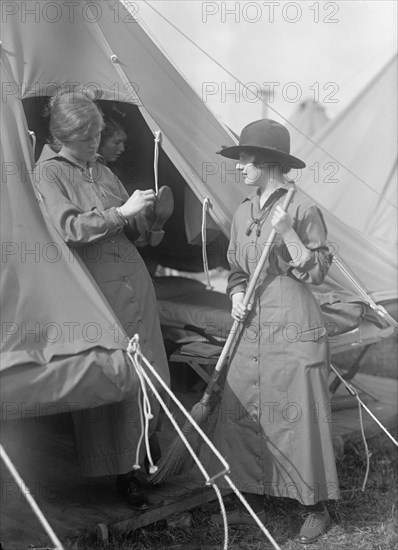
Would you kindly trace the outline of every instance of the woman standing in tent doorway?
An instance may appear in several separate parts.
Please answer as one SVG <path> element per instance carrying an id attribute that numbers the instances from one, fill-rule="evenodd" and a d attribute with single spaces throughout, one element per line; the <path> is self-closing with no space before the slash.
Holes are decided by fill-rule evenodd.
<path id="1" fill-rule="evenodd" d="M 148 244 L 152 246 L 158 246 L 164 237 L 163 227 L 173 212 L 174 206 L 173 195 L 171 189 L 167 186 L 162 186 L 159 189 L 154 207 L 150 205 L 142 211 L 136 214 L 132 223 L 135 228 L 137 234 L 135 240 L 132 233 L 130 237 L 133 239 L 136 246 L 144 246 Z M 105 116 L 104 121 L 104 127 L 102 131 L 98 152 L 108 166 L 112 167 L 112 165 L 118 161 L 125 151 L 125 144 L 127 140 L 127 134 L 124 128 L 123 124 L 117 111 L 111 115 Z"/>
<path id="2" fill-rule="evenodd" d="M 244 324 L 231 356 L 215 432 L 215 444 L 231 466 L 231 476 L 245 494 L 260 519 L 265 520 L 264 495 L 295 499 L 303 505 L 307 515 L 298 539 L 302 544 L 312 543 L 329 528 L 330 518 L 323 500 L 340 498 L 330 427 L 330 401 L 328 389 L 329 359 L 328 343 L 320 309 L 309 285 L 322 283 L 331 263 L 331 258 L 326 242 L 327 231 L 322 213 L 310 200 L 297 191 L 287 214 L 281 207 L 286 193 L 294 184 L 285 176 L 291 168 L 305 168 L 305 163 L 290 154 L 290 137 L 287 129 L 275 121 L 264 119 L 250 124 L 243 129 L 238 146 L 225 147 L 219 152 L 222 156 L 239 161 L 236 168 L 242 172 L 245 184 L 254 190 L 241 204 L 233 219 L 229 255 L 231 268 L 227 289 L 232 301 L 232 317 Z M 276 230 L 276 238 L 263 270 L 251 308 L 243 304 L 244 293 L 272 229 Z M 229 524 L 254 524 L 253 519 L 240 508 L 229 515 Z M 216 515 L 213 521 L 222 522 L 221 517 Z"/>
<path id="3" fill-rule="evenodd" d="M 95 103 L 76 89 L 54 95 L 50 102 L 50 132 L 58 153 L 46 145 L 35 169 L 34 180 L 38 197 L 45 216 L 67 244 L 79 255 L 111 306 L 118 320 L 129 338 L 138 332 L 142 351 L 168 384 L 169 378 L 168 366 L 159 324 L 158 309 L 151 279 L 139 254 L 123 230 L 131 228 L 136 215 L 155 204 L 156 197 L 154 190 L 136 190 L 130 198 L 121 183 L 105 165 L 97 160 L 97 151 L 103 127 L 103 116 Z M 132 471 L 141 430 L 140 416 L 137 399 L 130 398 L 120 403 L 105 406 L 89 411 L 73 412 L 77 444 L 83 472 L 90 476 L 117 475 L 117 488 L 131 506 L 141 510 L 148 507 L 148 500 L 136 476 Z M 150 432 L 154 434 L 160 405 L 151 397 L 153 419 L 150 424 Z"/>

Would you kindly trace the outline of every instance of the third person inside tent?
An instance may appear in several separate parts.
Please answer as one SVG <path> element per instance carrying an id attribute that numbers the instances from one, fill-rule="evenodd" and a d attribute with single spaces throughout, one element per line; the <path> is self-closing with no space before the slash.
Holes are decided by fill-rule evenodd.
<path id="1" fill-rule="evenodd" d="M 146 207 L 146 210 L 137 215 L 135 221 L 135 227 L 130 230 L 129 238 L 139 247 L 147 245 L 154 246 L 158 246 L 164 237 L 164 232 L 163 227 L 172 214 L 174 209 L 174 201 L 171 189 L 167 186 L 161 186 L 157 194 L 156 200 L 153 206 Z M 116 111 L 110 115 L 105 115 L 104 120 L 105 125 L 102 133 L 98 153 L 105 164 L 112 170 L 121 157 L 125 154 L 126 144 L 128 137 L 128 133 L 121 115 Z"/>

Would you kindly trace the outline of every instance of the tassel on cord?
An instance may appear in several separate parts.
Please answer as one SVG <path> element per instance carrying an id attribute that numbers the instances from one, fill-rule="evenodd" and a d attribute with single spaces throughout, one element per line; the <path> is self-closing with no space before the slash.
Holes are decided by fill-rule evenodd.
<path id="1" fill-rule="evenodd" d="M 206 224 L 207 212 L 210 205 L 210 201 L 209 197 L 205 197 L 202 207 L 202 222 L 201 226 L 202 246 L 202 256 L 205 274 L 207 283 L 206 290 L 212 290 L 213 286 L 211 285 L 210 276 L 208 265 L 207 250 L 207 233 L 206 228 L 207 230 Z"/>
<path id="2" fill-rule="evenodd" d="M 168 417 L 179 436 L 183 441 L 206 481 L 206 485 L 211 486 L 216 493 L 219 502 L 224 524 L 224 550 L 228 550 L 228 530 L 226 513 L 220 490 L 214 482 L 218 477 L 223 476 L 225 480 L 239 498 L 262 532 L 266 535 L 275 550 L 281 550 L 276 542 L 229 477 L 226 475 L 229 471 L 229 466 L 228 464 L 197 423 L 188 412 L 160 376 L 151 364 L 142 353 L 139 344 L 139 336 L 136 334 L 130 341 L 127 350 L 127 354 L 131 361 L 136 371 L 139 371 Z M 175 419 L 173 415 L 162 398 L 148 375 L 142 367 L 142 363 L 145 365 L 174 402 L 207 444 L 220 461 L 224 469 L 219 473 L 212 477 L 209 476 Z"/>
<path id="3" fill-rule="evenodd" d="M 161 137 L 161 133 L 160 131 L 156 131 L 155 133 L 155 137 L 154 142 L 155 142 L 154 151 L 154 170 L 155 188 L 155 192 L 157 196 L 158 194 L 159 189 L 158 184 L 158 167 L 159 149 L 159 145 Z"/>
<path id="4" fill-rule="evenodd" d="M 142 405 L 141 400 L 141 388 L 139 388 L 138 397 L 138 402 L 140 419 L 141 431 L 139 439 L 137 444 L 135 462 L 133 466 L 132 465 L 132 470 L 136 471 L 140 469 L 140 458 L 139 460 L 140 451 L 142 443 L 144 436 L 145 427 L 144 422 L 144 418 Z"/>
<path id="5" fill-rule="evenodd" d="M 36 145 L 37 139 L 34 131 L 30 131 L 29 129 L 28 133 L 31 139 L 33 151 L 33 152 L 35 156 L 36 149 Z"/>
<path id="6" fill-rule="evenodd" d="M 133 363 L 141 385 L 139 392 L 138 399 L 140 416 L 141 432 L 137 446 L 135 463 L 132 468 L 134 470 L 140 470 L 139 457 L 143 438 L 145 442 L 146 453 L 149 464 L 149 470 L 150 474 L 154 474 L 158 468 L 154 465 L 150 449 L 149 440 L 149 424 L 151 419 L 153 419 L 150 402 L 147 391 L 146 382 L 142 374 L 142 369 L 141 360 L 138 356 L 136 363 Z M 130 355 L 136 353 L 137 339 L 132 338 L 129 343 L 127 351 Z M 142 395 L 142 402 L 141 399 L 141 393 Z"/>

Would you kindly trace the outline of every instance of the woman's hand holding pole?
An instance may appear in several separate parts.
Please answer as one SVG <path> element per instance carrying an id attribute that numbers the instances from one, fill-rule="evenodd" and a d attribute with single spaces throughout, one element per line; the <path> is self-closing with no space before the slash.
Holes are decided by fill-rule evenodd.
<path id="1" fill-rule="evenodd" d="M 259 278 L 264 267 L 277 234 L 277 232 L 273 229 L 263 250 L 260 259 L 250 280 L 243 298 L 241 302 L 241 307 L 235 311 L 243 311 L 247 313 L 252 308 L 252 299 L 258 283 Z M 209 383 L 201 400 L 202 405 L 206 406 L 209 400 L 215 384 L 217 382 L 219 375 L 228 356 L 241 325 L 242 319 L 235 319 L 232 327 L 223 348 L 216 365 Z M 295 184 L 292 184 L 286 195 L 285 199 L 282 206 L 282 210 L 286 211 L 291 201 L 296 190 Z M 238 301 L 241 296 L 237 296 L 234 300 Z"/>
<path id="2" fill-rule="evenodd" d="M 236 293 L 231 296 L 232 302 L 232 306 L 231 315 L 235 321 L 242 322 L 252 307 L 251 300 L 259 278 L 269 254 L 270 249 L 275 239 L 277 233 L 281 234 L 282 230 L 287 231 L 292 231 L 292 222 L 287 210 L 296 189 L 294 183 L 287 193 L 282 206 L 278 205 L 275 209 L 272 220 L 273 229 L 265 246 L 257 266 L 245 293 L 241 292 Z"/>

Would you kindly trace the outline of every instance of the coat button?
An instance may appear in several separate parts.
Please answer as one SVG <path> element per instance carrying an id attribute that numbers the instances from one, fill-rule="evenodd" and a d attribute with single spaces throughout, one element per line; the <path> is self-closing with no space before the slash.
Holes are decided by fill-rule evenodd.
<path id="1" fill-rule="evenodd" d="M 257 362 L 258 361 L 257 357 L 254 356 L 253 358 L 253 362 Z"/>

